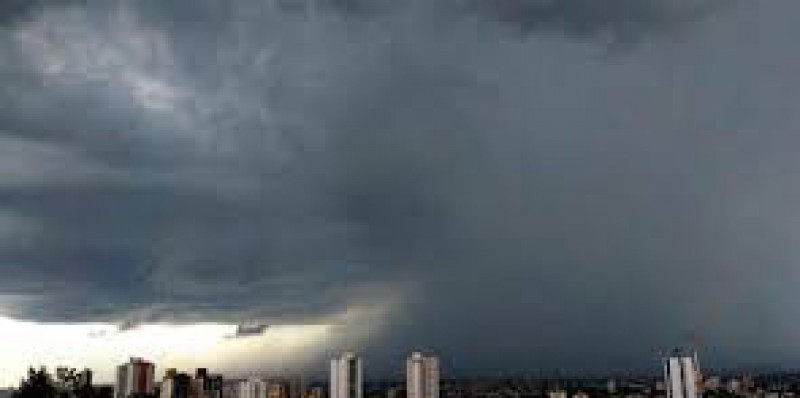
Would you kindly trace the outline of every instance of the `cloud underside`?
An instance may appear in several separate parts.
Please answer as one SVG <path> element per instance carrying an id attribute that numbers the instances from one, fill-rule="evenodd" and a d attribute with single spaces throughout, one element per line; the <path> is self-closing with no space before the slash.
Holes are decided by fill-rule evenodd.
<path id="1" fill-rule="evenodd" d="M 797 7 L 787 0 L 765 6 L 707 1 L 389 1 L 144 1 L 93 2 L 8 2 L 0 6 L 0 264 L 0 308 L 11 317 L 41 321 L 115 321 L 124 329 L 144 323 L 256 322 L 260 325 L 313 323 L 355 307 L 401 302 L 382 341 L 435 345 L 454 351 L 491 327 L 501 328 L 504 344 L 477 346 L 475 355 L 491 365 L 491 350 L 501 350 L 522 365 L 537 355 L 574 363 L 581 349 L 601 343 L 629 342 L 625 353 L 595 347 L 599 361 L 624 361 L 658 346 L 684 341 L 689 332 L 715 337 L 720 357 L 735 356 L 735 349 L 772 358 L 772 345 L 751 343 L 759 337 L 779 342 L 799 325 L 775 315 L 791 300 L 782 293 L 798 276 L 793 272 L 795 135 L 791 134 L 799 87 L 790 80 L 790 35 L 758 18 L 779 18 Z M 740 313 L 753 324 L 772 325 L 769 331 L 737 326 Z M 751 34 L 738 28 L 737 20 L 763 27 Z M 460 325 L 461 338 L 447 333 L 452 324 Z M 608 44 L 631 44 L 609 55 Z M 581 324 L 603 324 L 590 335 Z M 576 350 L 555 351 L 569 342 Z"/>

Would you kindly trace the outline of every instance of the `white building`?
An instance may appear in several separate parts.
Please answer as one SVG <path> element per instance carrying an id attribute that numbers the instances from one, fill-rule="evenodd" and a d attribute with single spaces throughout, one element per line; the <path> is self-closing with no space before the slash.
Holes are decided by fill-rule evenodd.
<path id="1" fill-rule="evenodd" d="M 351 352 L 346 352 L 342 357 L 331 360 L 330 387 L 330 394 L 329 398 L 363 398 L 363 376 L 361 359 Z"/>
<path id="2" fill-rule="evenodd" d="M 610 378 L 607 382 L 606 386 L 607 392 L 611 395 L 616 394 L 617 390 L 617 384 L 616 380 Z"/>
<path id="3" fill-rule="evenodd" d="M 687 355 L 676 352 L 676 353 L 664 360 L 664 375 L 667 398 L 699 398 L 698 386 L 700 379 L 698 364 L 696 355 Z"/>
<path id="4" fill-rule="evenodd" d="M 425 356 L 419 352 L 415 352 L 406 360 L 406 378 L 407 398 L 439 398 L 439 367 L 438 358 L 431 356 Z"/>
<path id="5" fill-rule="evenodd" d="M 117 378 L 115 386 L 115 398 L 128 398 L 132 396 L 136 396 L 149 395 L 154 393 L 154 379 L 155 365 L 140 358 L 130 358 L 128 363 L 118 366 L 117 371 Z"/>
<path id="6" fill-rule="evenodd" d="M 267 398 L 268 389 L 269 385 L 266 381 L 255 378 L 251 378 L 246 380 L 240 381 L 236 390 L 238 394 L 238 398 Z"/>

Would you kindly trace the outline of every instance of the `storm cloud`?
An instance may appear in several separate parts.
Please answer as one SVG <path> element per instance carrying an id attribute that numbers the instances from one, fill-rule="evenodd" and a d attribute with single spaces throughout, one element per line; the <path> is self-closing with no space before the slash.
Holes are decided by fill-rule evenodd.
<path id="1" fill-rule="evenodd" d="M 429 347 L 452 359 L 451 368 L 467 371 L 564 367 L 579 370 L 648 366 L 656 352 L 701 335 L 707 357 L 724 364 L 798 359 L 793 288 L 800 277 L 796 269 L 798 135 L 794 132 L 800 85 L 794 77 L 800 59 L 791 18 L 800 8 L 793 0 L 761 2 L 673 1 L 288 1 L 141 0 L 92 2 L 4 2 L 0 9 L 0 283 L 1 310 L 10 317 L 43 322 L 113 321 L 125 329 L 148 323 L 220 322 L 270 324 L 318 323 L 356 307 L 383 306 L 387 328 L 360 347 L 377 360 L 417 347 Z M 354 331 L 364 326 L 346 323 L 341 330 Z"/>

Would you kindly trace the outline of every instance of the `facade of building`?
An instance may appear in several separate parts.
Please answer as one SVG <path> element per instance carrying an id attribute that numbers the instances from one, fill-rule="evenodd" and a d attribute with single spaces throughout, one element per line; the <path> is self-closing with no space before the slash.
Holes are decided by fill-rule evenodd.
<path id="1" fill-rule="evenodd" d="M 216 374 L 210 374 L 206 368 L 198 368 L 195 373 L 194 388 L 194 395 L 198 398 L 222 398 L 223 392 L 223 376 Z"/>
<path id="2" fill-rule="evenodd" d="M 330 394 L 329 398 L 363 398 L 363 376 L 362 363 L 361 359 L 351 352 L 347 352 L 340 357 L 331 361 L 330 385 Z"/>
<path id="3" fill-rule="evenodd" d="M 176 369 L 168 369 L 161 384 L 160 398 L 223 398 L 223 378 L 219 375 L 209 375 L 206 369 L 202 368 L 196 371 L 194 378 L 185 373 L 178 373 Z"/>
<path id="4" fill-rule="evenodd" d="M 160 398 L 191 398 L 192 380 L 190 376 L 184 373 L 179 373 L 174 369 L 168 369 L 161 384 Z"/>
<path id="5" fill-rule="evenodd" d="M 58 390 L 62 391 L 73 390 L 91 387 L 92 383 L 92 372 L 90 369 L 86 369 L 79 371 L 73 368 L 65 367 L 57 367 L 55 376 L 54 385 Z"/>
<path id="6" fill-rule="evenodd" d="M 325 398 L 325 393 L 324 388 L 316 386 L 318 387 L 313 387 L 306 391 L 305 397 L 308 398 Z"/>
<path id="7" fill-rule="evenodd" d="M 237 390 L 238 398 L 267 398 L 268 386 L 267 382 L 263 380 L 255 378 L 251 378 L 246 380 L 240 381 Z"/>
<path id="8" fill-rule="evenodd" d="M 305 390 L 304 385 L 303 379 L 300 375 L 295 375 L 288 378 L 287 382 L 288 388 L 288 398 L 302 398 L 304 390 Z"/>
<path id="9" fill-rule="evenodd" d="M 223 376 L 219 374 L 210 374 L 204 381 L 204 398 L 223 398 Z"/>
<path id="10" fill-rule="evenodd" d="M 699 398 L 699 393 L 698 383 L 701 379 L 699 372 L 696 355 L 688 355 L 677 352 L 664 360 L 664 376 L 667 398 Z"/>
<path id="11" fill-rule="evenodd" d="M 419 352 L 415 352 L 406 360 L 406 384 L 407 398 L 439 398 L 439 367 L 438 358 L 431 356 L 425 356 Z"/>
<path id="12" fill-rule="evenodd" d="M 573 398 L 589 398 L 589 395 L 586 393 L 582 391 L 579 391 L 574 394 L 573 393 Z"/>
<path id="13" fill-rule="evenodd" d="M 285 384 L 277 382 L 271 382 L 273 383 L 268 383 L 267 388 L 267 398 L 288 398 L 288 390 Z"/>
<path id="14" fill-rule="evenodd" d="M 239 398 L 239 388 L 241 384 L 239 380 L 229 380 L 227 379 L 223 381 L 222 396 L 224 398 Z"/>
<path id="15" fill-rule="evenodd" d="M 115 389 L 115 398 L 143 397 L 152 396 L 154 393 L 154 372 L 155 368 L 154 364 L 139 358 L 131 358 L 128 363 L 118 366 L 117 371 L 117 377 Z"/>

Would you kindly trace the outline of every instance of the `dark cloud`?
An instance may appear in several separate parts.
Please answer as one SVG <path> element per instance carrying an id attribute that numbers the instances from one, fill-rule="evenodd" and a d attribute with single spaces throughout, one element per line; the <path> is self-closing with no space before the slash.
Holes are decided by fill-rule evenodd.
<path id="1" fill-rule="evenodd" d="M 540 0 L 518 1 L 479 1 L 473 2 L 478 9 L 519 28 L 521 32 L 554 31 L 558 33 L 582 37 L 593 37 L 599 35 L 613 43 L 624 43 L 638 40 L 642 35 L 670 30 L 685 23 L 699 20 L 725 6 L 731 6 L 733 2 L 716 1 L 672 0 L 639 1 L 633 0 L 572 0 L 566 1 Z"/>
<path id="2" fill-rule="evenodd" d="M 262 335 L 266 332 L 269 327 L 269 324 L 257 323 L 250 324 L 243 324 L 237 325 L 236 330 L 234 334 L 229 337 L 231 338 L 240 338 L 256 336 Z"/>
<path id="3" fill-rule="evenodd" d="M 41 8 L 44 2 L 35 0 L 9 0 L 3 2 L 0 6 L 0 23 L 9 23 L 21 18 L 30 17 L 34 11 Z"/>
<path id="4" fill-rule="evenodd" d="M 793 272 L 795 135 L 791 134 L 800 87 L 791 83 L 795 64 L 790 1 L 734 5 L 722 12 L 705 15 L 714 1 L 386 2 L 359 1 L 291 2 L 146 1 L 16 7 L 14 23 L 1 32 L 0 75 L 0 293 L 22 297 L 1 308 L 9 316 L 40 321 L 109 321 L 125 330 L 145 323 L 228 322 L 236 324 L 256 319 L 269 325 L 320 323 L 354 308 L 385 307 L 385 332 L 363 348 L 378 358 L 417 346 L 432 347 L 465 370 L 559 366 L 582 370 L 642 364 L 658 349 L 684 342 L 690 331 L 704 336 L 715 359 L 792 358 L 799 351 L 785 345 L 799 325 L 780 314 L 791 306 Z M 610 39 L 640 44 L 609 58 L 603 44 Z M 341 330 L 354 332 L 369 325 L 343 324 Z"/>

